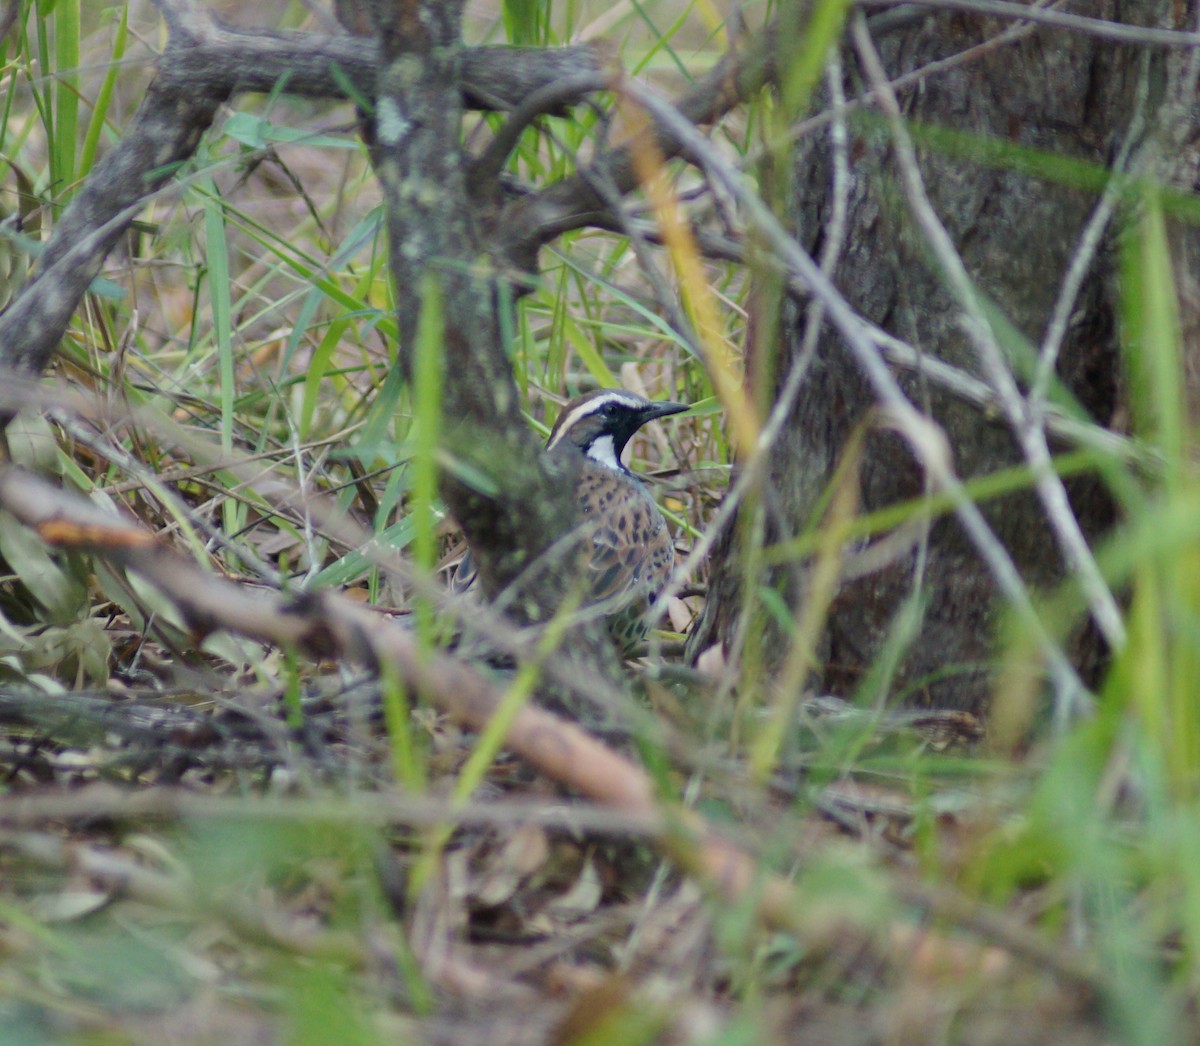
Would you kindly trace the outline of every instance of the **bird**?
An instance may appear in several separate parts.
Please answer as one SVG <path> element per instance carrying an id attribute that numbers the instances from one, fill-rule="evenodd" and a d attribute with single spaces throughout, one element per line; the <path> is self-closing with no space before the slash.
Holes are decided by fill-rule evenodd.
<path id="1" fill-rule="evenodd" d="M 547 438 L 544 451 L 552 458 L 578 457 L 576 499 L 580 521 L 589 531 L 590 545 L 585 554 L 586 602 L 611 608 L 606 616 L 609 633 L 623 652 L 629 652 L 644 638 L 647 628 L 646 612 L 670 577 L 674 567 L 674 545 L 666 522 L 644 481 L 622 463 L 622 453 L 630 438 L 649 421 L 690 410 L 689 405 L 671 401 L 654 401 L 620 388 L 606 388 L 576 396 L 563 406 Z M 469 549 L 451 581 L 452 591 L 466 592 L 475 581 L 476 572 Z"/>

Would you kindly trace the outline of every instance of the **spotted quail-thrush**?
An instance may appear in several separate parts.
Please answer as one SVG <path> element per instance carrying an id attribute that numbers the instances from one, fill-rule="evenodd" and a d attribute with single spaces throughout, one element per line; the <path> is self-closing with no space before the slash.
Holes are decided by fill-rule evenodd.
<path id="1" fill-rule="evenodd" d="M 581 459 L 576 490 L 580 519 L 590 538 L 590 553 L 587 557 L 587 600 L 613 608 L 606 619 L 613 639 L 627 651 L 645 636 L 647 625 L 645 612 L 669 578 L 674 564 L 674 547 L 665 521 L 644 482 L 621 463 L 621 455 L 630 437 L 649 421 L 689 409 L 686 404 L 650 400 L 621 389 L 604 389 L 579 396 L 566 404 L 547 438 L 546 451 L 550 456 L 576 455 Z M 469 551 L 459 566 L 451 585 L 457 592 L 466 591 L 476 578 Z"/>

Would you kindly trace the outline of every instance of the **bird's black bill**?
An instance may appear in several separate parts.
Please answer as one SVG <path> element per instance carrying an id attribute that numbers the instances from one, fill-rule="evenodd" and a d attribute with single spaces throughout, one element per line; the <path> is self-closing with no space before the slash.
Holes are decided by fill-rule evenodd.
<path id="1" fill-rule="evenodd" d="M 690 409 L 690 405 L 671 401 L 661 401 L 652 403 L 641 411 L 641 424 L 663 417 L 680 413 Z"/>

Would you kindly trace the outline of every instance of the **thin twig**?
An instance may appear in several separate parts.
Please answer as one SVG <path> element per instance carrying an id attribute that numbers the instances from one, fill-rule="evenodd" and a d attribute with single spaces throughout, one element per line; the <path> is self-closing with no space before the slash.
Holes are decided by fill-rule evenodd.
<path id="1" fill-rule="evenodd" d="M 1116 42 L 1146 46 L 1177 48 L 1190 48 L 1200 46 L 1200 33 L 1141 27 L 999 0 L 858 0 L 861 7 L 927 7 L 1036 23 Z"/>
<path id="2" fill-rule="evenodd" d="M 1036 32 L 1036 26 L 1028 21 L 1007 28 L 995 36 L 942 59 L 935 60 L 888 81 L 893 90 L 898 92 L 922 85 L 933 78 L 984 57 L 1001 48 L 1021 41 Z M 787 140 L 796 141 L 826 126 L 832 119 L 832 114 L 828 109 L 795 123 L 788 131 Z M 869 88 L 847 102 L 847 112 L 851 113 L 876 104 L 877 98 L 874 90 Z M 758 146 L 747 153 L 742 165 L 749 170 L 760 158 L 764 146 Z M 1037 9 L 1044 5 L 1045 0 L 1039 0 L 1028 9 Z M 868 21 L 874 27 L 876 15 Z"/>
<path id="3" fill-rule="evenodd" d="M 488 184 L 499 176 L 509 156 L 516 147 L 525 130 L 535 119 L 549 112 L 560 110 L 564 105 L 578 101 L 593 92 L 605 89 L 611 77 L 603 72 L 588 71 L 546 85 L 525 98 L 509 115 L 504 125 L 470 167 L 469 177 L 473 185 Z"/>
<path id="4" fill-rule="evenodd" d="M 948 392 L 990 414 L 999 410 L 998 397 L 986 382 L 954 365 L 921 352 L 914 346 L 864 319 L 865 325 L 878 348 L 889 361 L 908 370 L 919 371 L 923 377 Z M 1071 444 L 1104 452 L 1154 473 L 1161 471 L 1161 457 L 1152 448 L 1090 420 L 1067 413 L 1050 401 L 1042 405 L 1043 422 L 1051 434 Z M 696 239 L 706 257 L 716 260 L 746 264 L 746 251 L 734 241 L 696 230 Z M 809 288 L 794 276 L 784 273 L 786 289 L 800 304 L 810 301 Z M 635 223 L 638 233 L 652 244 L 662 240 L 647 223 Z M 771 258 L 759 258 L 765 269 L 772 265 Z"/>
<path id="5" fill-rule="evenodd" d="M 1145 107 L 1149 86 L 1149 63 L 1145 55 L 1140 72 L 1134 112 L 1112 166 L 1112 176 L 1082 233 L 1062 284 L 1040 348 L 1036 372 L 1027 399 L 1030 414 L 1035 423 L 1042 423 L 1047 395 L 1056 367 L 1061 345 L 1069 324 L 1079 292 L 1125 188 L 1125 174 L 1133 148 L 1141 139 L 1145 121 Z"/>

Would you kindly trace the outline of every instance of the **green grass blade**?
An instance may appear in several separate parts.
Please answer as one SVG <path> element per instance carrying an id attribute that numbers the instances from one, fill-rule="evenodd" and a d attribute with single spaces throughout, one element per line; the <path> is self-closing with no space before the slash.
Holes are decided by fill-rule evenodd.
<path id="1" fill-rule="evenodd" d="M 414 347 L 414 409 L 416 424 L 414 430 L 412 468 L 412 512 L 414 520 L 414 558 L 417 569 L 425 576 L 431 576 L 438 554 L 437 524 L 438 520 L 438 449 L 442 428 L 442 396 L 445 328 L 441 287 L 437 276 L 426 275 L 422 289 L 421 308 Z M 432 643 L 433 609 L 425 599 L 418 597 L 416 603 L 418 633 L 423 644 Z"/>
<path id="2" fill-rule="evenodd" d="M 537 45 L 548 43 L 550 5 L 549 0 L 503 0 L 503 18 L 506 35 L 510 43 L 517 46 Z"/>
<path id="3" fill-rule="evenodd" d="M 120 10 L 108 68 L 95 101 L 80 157 L 78 170 L 85 174 L 91 171 L 105 123 L 111 106 L 113 93 L 121 63 L 126 50 L 128 23 L 128 6 L 122 6 Z"/>
<path id="4" fill-rule="evenodd" d="M 81 0 L 58 0 L 54 9 L 55 78 L 56 82 L 55 93 L 56 119 L 51 145 L 54 161 L 58 203 L 63 203 L 74 187 L 76 172 L 79 97 L 80 33 Z"/>
<path id="5" fill-rule="evenodd" d="M 1126 241 L 1123 272 L 1126 329 L 1129 333 L 1127 355 L 1134 412 L 1139 432 L 1159 448 L 1164 458 L 1167 488 L 1176 490 L 1183 477 L 1186 418 L 1180 349 L 1180 325 L 1174 278 L 1161 199 L 1156 190 L 1145 191 L 1137 224 Z"/>
<path id="6" fill-rule="evenodd" d="M 211 305 L 213 330 L 219 358 L 220 433 L 222 450 L 229 451 L 232 447 L 235 382 L 232 342 L 232 317 L 229 257 L 223 206 L 214 184 L 209 180 L 204 201 L 204 225 L 206 237 L 206 266 Z"/>
<path id="7" fill-rule="evenodd" d="M 329 371 L 333 356 L 350 324 L 350 316 L 343 315 L 330 324 L 312 356 L 304 377 L 304 392 L 298 420 L 298 429 L 302 440 L 310 437 L 313 418 L 324 383 L 329 379 Z"/>

